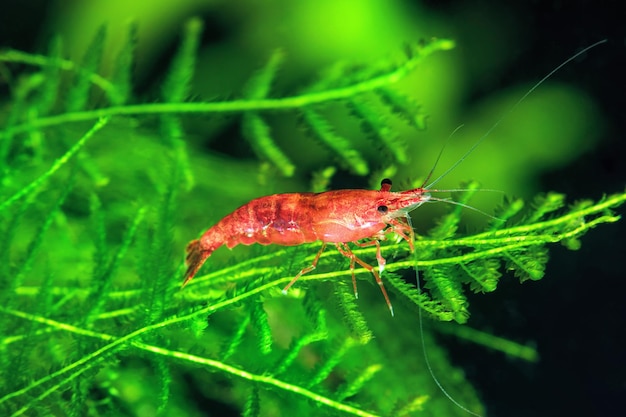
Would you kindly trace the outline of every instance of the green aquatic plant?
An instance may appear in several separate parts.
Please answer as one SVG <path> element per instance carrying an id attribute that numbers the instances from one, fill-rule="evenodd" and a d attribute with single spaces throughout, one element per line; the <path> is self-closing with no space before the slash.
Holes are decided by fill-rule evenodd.
<path id="1" fill-rule="evenodd" d="M 620 219 L 611 209 L 625 203 L 626 193 L 608 196 L 597 202 L 583 201 L 566 208 L 564 195 L 551 193 L 537 197 L 526 210 L 521 199 L 506 200 L 481 232 L 460 234 L 462 206 L 454 206 L 429 232 L 418 235 L 413 254 L 405 242 L 384 241 L 382 254 L 389 260 L 382 276 L 399 310 L 391 319 L 380 296 L 360 279 L 372 281 L 366 269 L 356 269 L 362 296 L 356 301 L 351 288 L 348 261 L 335 251 L 325 251 L 316 270 L 302 277 L 286 296 L 279 292 L 301 267 L 311 262 L 319 246 L 314 244 L 285 248 L 252 246 L 243 258 L 215 259 L 181 292 L 183 242 L 197 231 L 197 225 L 186 225 L 183 217 L 208 210 L 188 192 L 222 180 L 225 170 L 244 178 L 235 162 L 212 160 L 201 174 L 185 144 L 187 133 L 184 115 L 240 115 L 242 132 L 257 156 L 286 176 L 293 175 L 297 167 L 275 140 L 269 115 L 277 111 L 296 113 L 303 127 L 331 152 L 339 165 L 362 176 L 371 171 L 367 161 L 350 140 L 338 133 L 323 105 L 329 102 L 342 102 L 370 135 L 385 148 L 389 165 L 406 162 L 403 145 L 371 103 L 374 98 L 416 127 L 422 127 L 424 115 L 412 99 L 391 88 L 433 52 L 450 48 L 451 41 L 437 40 L 409 49 L 402 60 L 362 67 L 336 65 L 296 94 L 270 98 L 271 86 L 283 57 L 278 51 L 244 88 L 242 98 L 222 101 L 188 102 L 201 24 L 192 19 L 162 85 L 159 102 L 132 102 L 131 71 L 134 53 L 132 41 L 121 50 L 113 73 L 107 78 L 97 74 L 106 31 L 99 31 L 81 64 L 64 59 L 60 39 L 54 39 L 46 56 L 10 50 L 0 53 L 0 62 L 27 64 L 39 70 L 21 75 L 3 112 L 0 139 L 2 246 L 0 253 L 0 410 L 3 415 L 196 415 L 238 413 L 247 416 L 274 415 L 465 415 L 439 392 L 417 347 L 423 338 L 431 364 L 451 395 L 472 411 L 482 412 L 478 396 L 457 368 L 452 367 L 428 331 L 418 332 L 417 309 L 437 320 L 465 323 L 469 316 L 467 292 L 493 292 L 507 270 L 523 281 L 543 278 L 549 244 L 558 243 L 577 250 L 582 235 L 595 226 Z M 465 327 L 440 327 L 444 331 L 527 360 L 536 360 L 534 349 Z M 479 186 L 470 182 L 456 198 L 464 204 Z M 375 248 L 360 248 L 353 251 L 367 261 L 374 259 Z M 242 184 L 218 196 L 234 203 Z M 317 175 L 315 188 L 322 189 L 333 168 Z M 424 277 L 425 292 L 414 287 L 415 269 Z"/>

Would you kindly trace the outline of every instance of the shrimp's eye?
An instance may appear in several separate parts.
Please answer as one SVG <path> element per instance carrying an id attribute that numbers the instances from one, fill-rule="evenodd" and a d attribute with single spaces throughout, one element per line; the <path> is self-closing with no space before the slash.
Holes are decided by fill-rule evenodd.
<path id="1" fill-rule="evenodd" d="M 384 214 L 388 212 L 388 207 L 383 205 L 380 206 L 379 205 L 377 209 L 379 213 Z"/>

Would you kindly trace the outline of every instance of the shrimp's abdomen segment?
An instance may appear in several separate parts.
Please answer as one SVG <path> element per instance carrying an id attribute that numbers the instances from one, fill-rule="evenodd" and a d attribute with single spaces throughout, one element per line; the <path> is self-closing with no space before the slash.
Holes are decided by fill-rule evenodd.
<path id="1" fill-rule="evenodd" d="M 190 281 L 214 250 L 223 245 L 232 248 L 240 244 L 249 245 L 256 243 L 265 245 L 274 244 L 289 246 L 318 240 L 317 236 L 311 232 L 309 211 L 302 208 L 309 200 L 310 193 L 279 194 L 263 197 L 253 200 L 237 209 L 223 218 L 216 224 L 205 232 L 200 238 L 189 243 L 186 250 L 187 254 L 186 261 L 187 269 L 183 286 Z"/>
<path id="2" fill-rule="evenodd" d="M 221 227 L 226 238 L 225 244 L 230 248 L 239 244 L 250 245 L 256 243 L 264 245 L 274 244 L 290 246 L 318 240 L 317 236 L 311 231 L 311 213 L 308 206 L 313 193 L 294 193 L 292 194 L 279 194 L 258 198 L 239 208 L 221 220 L 215 227 Z"/>

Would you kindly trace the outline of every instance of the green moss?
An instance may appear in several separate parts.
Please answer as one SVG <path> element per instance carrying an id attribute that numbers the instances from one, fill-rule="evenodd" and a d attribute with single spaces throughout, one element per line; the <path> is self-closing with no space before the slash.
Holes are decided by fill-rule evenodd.
<path id="1" fill-rule="evenodd" d="M 358 301 L 351 295 L 348 261 L 335 251 L 324 252 L 317 270 L 302 277 L 285 297 L 279 290 L 316 255 L 317 245 L 239 248 L 231 257 L 219 250 L 196 279 L 181 291 L 183 247 L 190 238 L 241 203 L 272 191 L 286 191 L 294 179 L 267 180 L 278 172 L 286 177 L 301 174 L 273 126 L 269 111 L 297 117 L 341 167 L 359 174 L 368 173 L 371 162 L 352 136 L 335 132 L 342 129 L 325 106 L 330 102 L 348 104 L 353 111 L 338 119 L 363 125 L 383 151 L 383 168 L 404 164 L 406 145 L 389 130 L 388 120 L 396 114 L 413 126 L 423 127 L 423 118 L 413 100 L 389 89 L 434 52 L 451 48 L 453 42 L 441 39 L 412 49 L 401 59 L 364 66 L 336 66 L 297 94 L 272 97 L 270 89 L 280 61 L 276 57 L 248 83 L 246 98 L 220 101 L 188 101 L 201 25 L 194 19 L 186 28 L 181 47 L 165 80 L 159 102 L 134 102 L 129 84 L 133 45 L 122 49 L 112 81 L 96 74 L 105 31 L 99 32 L 81 64 L 62 59 L 59 40 L 54 40 L 49 56 L 13 51 L 0 52 L 0 60 L 25 63 L 41 71 L 25 75 L 21 87 L 3 109 L 0 211 L 2 230 L 0 313 L 0 367 L 0 409 L 3 415 L 138 415 L 151 412 L 163 415 L 205 415 L 206 400 L 227 404 L 244 415 L 411 415 L 455 415 L 462 412 L 441 394 L 419 352 L 422 338 L 432 367 L 450 394 L 470 410 L 482 411 L 477 394 L 434 342 L 430 332 L 419 333 L 419 310 L 438 320 L 465 322 L 470 314 L 466 291 L 495 291 L 503 267 L 514 272 L 521 280 L 542 278 L 549 244 L 563 242 L 576 249 L 578 238 L 595 225 L 619 220 L 610 210 L 626 201 L 626 194 L 613 195 L 595 203 L 583 202 L 563 210 L 563 197 L 554 193 L 538 199 L 522 218 L 520 199 L 506 202 L 484 232 L 458 235 L 461 207 L 456 205 L 431 233 L 416 240 L 413 255 L 405 242 L 384 242 L 383 253 L 389 262 L 382 276 L 396 305 L 396 318 L 391 318 L 376 286 L 361 283 Z M 214 116 L 225 114 L 243 117 L 243 130 L 262 165 L 188 151 L 190 115 Z M 480 343 L 521 357 L 535 358 L 528 350 L 482 333 Z M 416 270 L 423 274 L 428 292 L 421 292 L 399 275 Z M 330 167 L 315 180 L 316 188 L 324 188 L 336 167 Z M 375 248 L 357 248 L 353 252 L 371 263 Z M 357 278 L 372 281 L 366 270 L 356 269 Z M 68 82 L 75 86 L 67 96 L 60 87 Z M 457 196 L 463 205 L 471 193 Z"/>

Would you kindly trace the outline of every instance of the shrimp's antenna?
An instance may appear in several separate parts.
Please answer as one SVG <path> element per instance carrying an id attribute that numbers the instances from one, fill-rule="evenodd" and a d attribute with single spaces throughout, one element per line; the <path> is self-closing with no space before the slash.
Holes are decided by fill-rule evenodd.
<path id="1" fill-rule="evenodd" d="M 466 204 L 446 198 L 439 198 L 431 196 L 429 200 L 423 203 L 433 203 L 440 202 L 454 205 L 462 207 L 473 211 L 490 218 L 493 220 L 503 220 L 498 218 L 470 205 Z"/>
<path id="2" fill-rule="evenodd" d="M 462 124 L 455 128 L 454 130 L 448 137 L 441 148 L 435 160 L 435 162 L 423 182 L 420 188 L 427 188 L 429 187 L 424 187 L 429 180 L 432 176 L 443 154 L 446 147 L 450 140 L 464 125 Z M 439 178 L 431 184 L 434 185 Z"/>
<path id="3" fill-rule="evenodd" d="M 425 187 L 425 189 L 429 189 L 446 176 L 464 161 L 501 123 L 505 119 L 531 94 L 548 79 L 563 67 L 580 56 L 584 54 L 593 48 L 608 41 L 606 38 L 586 47 L 563 62 L 551 71 L 540 80 L 531 88 L 510 108 L 491 126 L 483 136 L 470 147 L 468 151 L 442 174 Z M 436 161 L 438 162 L 441 152 Z M 457 128 L 455 132 L 459 129 Z"/>
<path id="4" fill-rule="evenodd" d="M 424 338 L 423 319 L 422 308 L 418 306 L 418 318 L 422 351 L 426 366 L 432 378 L 442 393 L 456 406 L 467 413 L 476 417 L 482 417 L 481 415 L 474 412 L 461 404 L 450 395 L 435 375 L 428 356 Z M 419 293 L 422 294 L 421 283 L 420 285 L 417 251 L 414 249 L 412 254 L 414 261 L 414 269 L 416 273 L 416 287 Z M 406 218 L 411 231 L 411 238 L 414 238 L 413 227 L 411 219 L 407 212 Z"/>

